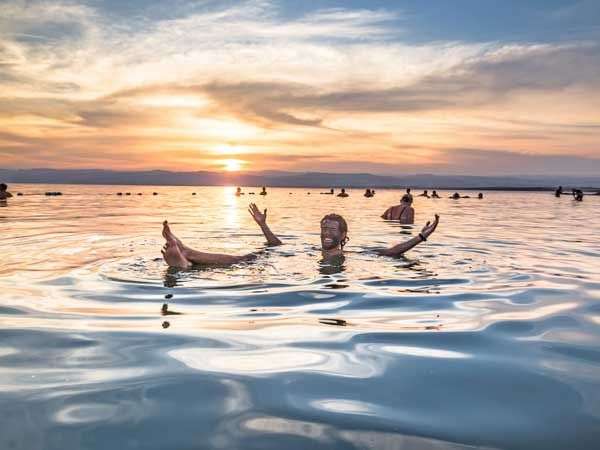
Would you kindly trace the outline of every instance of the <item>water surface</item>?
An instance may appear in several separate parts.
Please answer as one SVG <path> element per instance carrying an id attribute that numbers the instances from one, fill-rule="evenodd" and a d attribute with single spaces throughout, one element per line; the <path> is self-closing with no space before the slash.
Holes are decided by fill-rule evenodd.
<path id="1" fill-rule="evenodd" d="M 234 197 L 234 188 L 208 187 L 73 186 L 11 185 L 11 191 L 25 193 L 0 206 L 0 290 L 0 449 L 41 449 L 460 449 L 476 447 L 516 449 L 592 449 L 600 445 L 600 197 L 587 196 L 582 204 L 547 193 L 485 192 L 485 200 L 416 199 L 416 226 L 402 226 L 379 219 L 382 212 L 401 197 L 402 191 L 379 190 L 374 198 L 363 198 L 361 190 L 349 190 L 349 199 L 322 195 L 316 189 L 270 189 L 269 195 Z M 168 269 L 160 257 L 161 221 L 168 218 L 174 231 L 190 246 L 208 251 L 240 253 L 264 249 L 256 261 L 227 268 L 200 268 L 185 272 Z M 319 248 L 319 218 L 336 211 L 348 219 L 350 240 L 344 261 L 322 263 Z M 440 226 L 430 240 L 398 259 L 377 256 L 369 249 L 393 244 L 415 235 L 435 211 L 441 215 Z M 268 209 L 269 224 L 286 245 L 266 250 L 262 234 L 245 209 L 251 200 Z M 60 198 L 38 195 L 46 191 L 62 191 Z M 179 314 L 161 314 L 162 303 Z"/>

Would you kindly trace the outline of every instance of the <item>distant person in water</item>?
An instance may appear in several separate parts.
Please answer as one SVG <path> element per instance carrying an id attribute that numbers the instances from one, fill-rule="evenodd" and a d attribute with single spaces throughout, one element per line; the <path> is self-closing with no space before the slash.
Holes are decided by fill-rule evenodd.
<path id="1" fill-rule="evenodd" d="M 374 196 L 372 195 L 374 195 L 370 189 L 366 189 L 364 196 L 370 198 Z"/>
<path id="2" fill-rule="evenodd" d="M 411 193 L 411 188 L 407 188 L 406 191 L 406 195 L 410 196 L 411 200 L 412 203 L 412 199 L 413 197 Z"/>
<path id="3" fill-rule="evenodd" d="M 336 197 L 346 197 L 350 196 L 346 193 L 344 188 L 342 188 L 340 193 L 336 195 L 338 196 Z"/>
<path id="4" fill-rule="evenodd" d="M 483 193 L 479 193 L 478 195 L 478 199 L 483 199 L 484 198 Z"/>
<path id="5" fill-rule="evenodd" d="M 236 191 L 235 195 L 238 196 L 244 195 L 244 193 L 242 191 L 241 187 L 237 187 L 236 190 Z"/>
<path id="6" fill-rule="evenodd" d="M 263 196 L 267 195 L 266 187 L 264 186 L 263 185 L 262 190 L 259 195 L 263 195 Z"/>
<path id="7" fill-rule="evenodd" d="M 334 194 L 334 190 L 332 187 L 329 192 L 323 192 L 319 193 L 322 195 L 332 195 Z"/>
<path id="8" fill-rule="evenodd" d="M 572 189 L 572 194 L 575 200 L 578 201 L 582 201 L 583 199 L 584 194 L 582 190 L 578 189 Z"/>
<path id="9" fill-rule="evenodd" d="M 7 184 L 3 183 L 0 183 L 0 201 L 4 201 L 9 198 L 13 197 L 11 193 L 7 191 L 8 187 Z"/>
<path id="10" fill-rule="evenodd" d="M 396 220 L 403 224 L 414 224 L 414 208 L 412 207 L 413 199 L 409 194 L 405 194 L 401 199 L 399 205 L 396 205 L 389 208 L 383 213 L 381 217 L 387 220 Z"/>
<path id="11" fill-rule="evenodd" d="M 195 264 L 206 265 L 229 265 L 256 258 L 256 252 L 239 256 L 201 252 L 190 248 L 183 244 L 172 232 L 167 221 L 164 221 L 162 234 L 166 241 L 162 251 L 163 256 L 168 265 L 172 267 L 186 269 Z M 332 213 L 323 217 L 320 222 L 320 234 L 322 255 L 324 259 L 332 258 L 343 255 L 343 249 L 348 240 L 348 224 L 342 216 Z M 433 223 L 429 222 L 422 228 L 418 235 L 406 241 L 387 248 L 374 250 L 381 255 L 394 257 L 401 255 L 427 239 L 435 230 L 439 222 L 439 217 L 436 213 Z M 250 204 L 249 211 L 254 220 L 258 224 L 267 240 L 268 246 L 277 246 L 282 244 L 281 240 L 272 232 L 267 224 L 267 209 L 261 212 L 255 204 Z"/>
<path id="12" fill-rule="evenodd" d="M 457 200 L 455 199 L 459 199 L 461 198 L 459 193 L 457 192 L 456 192 L 449 197 L 449 198 L 453 199 Z"/>
<path id="13" fill-rule="evenodd" d="M 440 198 L 435 189 L 434 191 L 433 189 L 432 196 L 430 197 L 435 198 Z"/>
<path id="14" fill-rule="evenodd" d="M 563 188 L 564 187 L 560 186 L 556 189 L 555 194 L 555 195 L 558 199 L 563 193 Z"/>
<path id="15" fill-rule="evenodd" d="M 423 197 L 430 198 L 427 190 L 424 190 L 422 194 L 419 194 L 419 197 Z"/>

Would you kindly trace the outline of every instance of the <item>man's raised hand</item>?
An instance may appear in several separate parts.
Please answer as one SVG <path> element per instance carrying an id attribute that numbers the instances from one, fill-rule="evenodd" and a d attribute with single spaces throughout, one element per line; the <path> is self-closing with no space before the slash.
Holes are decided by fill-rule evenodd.
<path id="1" fill-rule="evenodd" d="M 435 218 L 433 222 L 428 221 L 421 231 L 421 234 L 425 236 L 426 238 L 434 232 L 438 225 L 439 221 L 439 215 L 435 213 Z"/>
<path id="2" fill-rule="evenodd" d="M 263 213 L 262 214 L 254 202 L 249 205 L 249 206 L 248 210 L 251 215 L 255 221 L 259 226 L 262 226 L 266 224 L 267 214 L 267 209 L 265 208 Z"/>

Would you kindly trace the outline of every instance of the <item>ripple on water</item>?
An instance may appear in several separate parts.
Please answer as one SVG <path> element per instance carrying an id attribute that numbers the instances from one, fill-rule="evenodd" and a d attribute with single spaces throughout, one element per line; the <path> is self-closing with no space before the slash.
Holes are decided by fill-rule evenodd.
<path id="1" fill-rule="evenodd" d="M 418 225 L 404 228 L 378 219 L 400 191 L 381 191 L 369 201 L 353 196 L 346 202 L 324 196 L 316 202 L 303 189 L 290 205 L 288 190 L 273 189 L 261 202 L 268 208 L 273 231 L 282 232 L 286 245 L 265 251 L 264 238 L 247 214 L 245 203 L 226 188 L 189 188 L 160 188 L 160 195 L 117 199 L 113 188 L 92 186 L 60 200 L 34 199 L 2 212 L 8 232 L 3 233 L 2 299 L 0 304 L 0 449 L 52 450 L 117 448 L 180 449 L 442 449 L 497 448 L 537 450 L 590 450 L 600 443 L 600 298 L 599 239 L 594 233 L 568 238 L 583 223 L 598 223 L 600 211 L 594 197 L 576 208 L 543 193 L 488 193 L 484 202 L 415 199 Z M 192 246 L 217 251 L 263 251 L 255 262 L 241 265 L 180 271 L 167 269 L 160 256 L 160 223 L 165 217 L 172 221 L 176 233 Z M 319 251 L 318 223 L 325 210 L 336 210 L 348 218 L 351 240 L 344 259 L 324 262 Z M 371 249 L 411 237 L 434 211 L 441 213 L 441 225 L 429 241 L 398 259 L 376 256 Z M 508 223 L 502 215 L 506 204 L 526 206 Z M 522 235 L 525 224 L 534 234 Z"/>

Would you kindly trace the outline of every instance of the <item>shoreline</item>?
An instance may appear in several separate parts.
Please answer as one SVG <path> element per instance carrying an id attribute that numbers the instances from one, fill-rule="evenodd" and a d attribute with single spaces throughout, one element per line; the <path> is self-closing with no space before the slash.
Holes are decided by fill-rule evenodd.
<path id="1" fill-rule="evenodd" d="M 557 186 L 551 187 L 547 186 L 531 187 L 491 186 L 472 187 L 460 186 L 454 186 L 408 185 L 377 186 L 369 185 L 267 185 L 265 187 L 275 189 L 323 189 L 327 190 L 333 187 L 335 189 L 366 189 L 368 188 L 378 190 L 403 190 L 407 188 L 414 190 L 477 191 L 532 192 L 554 192 Z M 39 182 L 18 182 L 7 180 L 8 184 L 19 185 L 44 185 L 87 186 L 108 186 L 117 187 L 134 186 L 139 187 L 143 186 L 152 187 L 193 187 L 197 188 L 210 187 L 235 187 L 238 185 L 230 183 L 208 184 L 199 185 L 197 184 L 156 184 L 138 183 L 122 184 L 90 182 L 92 183 L 70 182 L 57 183 Z M 592 191 L 594 195 L 600 193 L 600 187 L 590 186 L 575 186 L 565 185 L 563 195 L 570 195 L 570 190 L 575 187 L 585 191 Z M 260 189 L 261 185 L 249 185 L 239 184 L 243 188 L 253 188 Z"/>

